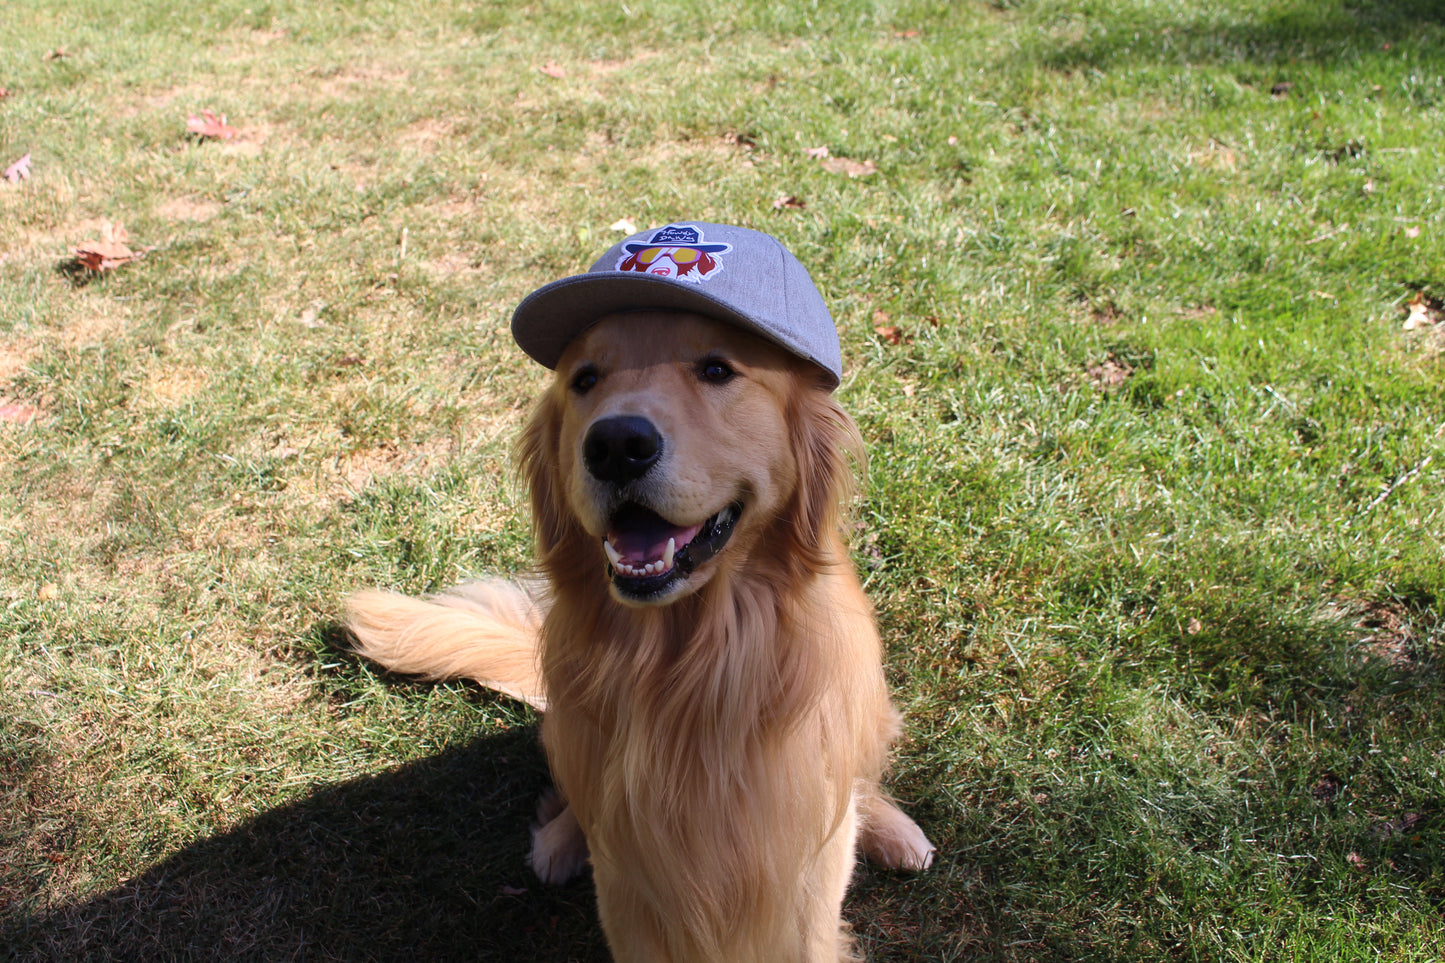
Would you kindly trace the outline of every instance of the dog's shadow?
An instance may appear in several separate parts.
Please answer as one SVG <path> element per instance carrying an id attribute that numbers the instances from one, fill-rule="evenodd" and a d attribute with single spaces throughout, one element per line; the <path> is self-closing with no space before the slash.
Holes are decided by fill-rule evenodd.
<path id="1" fill-rule="evenodd" d="M 537 881 L 525 864 L 529 826 L 538 790 L 547 783 L 546 767 L 532 726 L 486 737 L 414 763 L 318 790 L 224 833 L 195 841 L 139 876 L 93 899 L 14 922 L 0 937 L 12 959 L 161 960 L 467 960 L 606 961 L 608 957 L 596 919 L 590 881 L 552 888 Z"/>

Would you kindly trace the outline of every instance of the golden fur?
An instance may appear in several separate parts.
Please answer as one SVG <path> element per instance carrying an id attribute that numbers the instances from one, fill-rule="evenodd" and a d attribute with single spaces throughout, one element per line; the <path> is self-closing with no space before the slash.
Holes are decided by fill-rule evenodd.
<path id="1" fill-rule="evenodd" d="M 350 599 L 347 619 L 361 652 L 392 670 L 429 677 L 467 676 L 544 708 L 542 738 L 561 799 L 543 804 L 530 862 L 542 879 L 561 881 L 592 862 L 601 922 L 618 963 L 808 963 L 856 959 L 840 912 L 858 841 L 873 860 L 894 868 L 923 869 L 933 856 L 924 834 L 878 788 L 898 721 L 886 693 L 877 630 L 839 534 L 840 512 L 863 448 L 856 429 L 810 365 L 763 340 L 695 315 L 654 310 L 604 318 L 567 348 L 519 443 L 521 472 L 530 486 L 542 581 L 472 583 L 425 602 L 373 591 Z M 717 553 L 652 597 L 636 598 L 610 568 L 602 543 L 623 500 L 636 500 L 676 527 L 704 525 L 729 503 L 743 506 L 730 537 Z M 646 418 L 662 436 L 662 457 L 641 479 L 618 483 L 599 478 L 584 452 L 590 427 L 616 416 Z"/>

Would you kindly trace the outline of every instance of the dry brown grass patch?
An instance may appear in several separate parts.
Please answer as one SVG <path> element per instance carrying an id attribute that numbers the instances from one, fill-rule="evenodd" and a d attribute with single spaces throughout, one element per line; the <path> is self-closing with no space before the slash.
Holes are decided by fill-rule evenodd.
<path id="1" fill-rule="evenodd" d="M 477 255 L 460 252 L 449 252 L 438 257 L 420 262 L 422 268 L 434 277 L 443 278 L 481 274 L 486 272 L 487 266 Z"/>
<path id="2" fill-rule="evenodd" d="M 163 363 L 153 368 L 144 379 L 138 395 L 138 404 L 143 408 L 171 408 L 197 397 L 210 386 L 211 380 L 204 368 L 188 364 L 184 365 Z"/>
<path id="3" fill-rule="evenodd" d="M 90 299 L 77 305 L 77 311 L 57 334 L 58 342 L 66 348 L 75 349 L 103 345 L 115 339 L 131 323 L 131 311 L 127 305 L 96 299 Z"/>
<path id="4" fill-rule="evenodd" d="M 168 221 L 193 222 L 203 222 L 214 218 L 221 210 L 221 205 L 213 201 L 182 197 L 162 201 L 153 208 L 154 214 Z"/>
<path id="5" fill-rule="evenodd" d="M 429 117 L 412 122 L 400 131 L 396 138 L 398 144 L 429 154 L 433 153 L 447 141 L 452 138 L 457 128 L 457 123 L 451 119 L 436 117 Z"/>
<path id="6" fill-rule="evenodd" d="M 1240 162 L 1241 156 L 1236 150 L 1211 139 L 1204 148 L 1192 150 L 1187 155 L 1189 159 L 1194 165 L 1204 169 L 1232 172 L 1237 168 Z"/>
<path id="7" fill-rule="evenodd" d="M 36 348 L 34 340 L 27 334 L 12 332 L 0 339 L 0 383 L 8 382 L 27 368 L 35 356 Z M 3 391 L 0 391 L 0 399 L 4 398 Z"/>
<path id="8" fill-rule="evenodd" d="M 332 70 L 315 72 L 314 79 L 298 85 L 307 98 L 321 97 L 340 100 L 369 96 L 377 87 L 398 87 L 411 80 L 412 72 L 408 69 L 386 65 L 353 65 Z"/>

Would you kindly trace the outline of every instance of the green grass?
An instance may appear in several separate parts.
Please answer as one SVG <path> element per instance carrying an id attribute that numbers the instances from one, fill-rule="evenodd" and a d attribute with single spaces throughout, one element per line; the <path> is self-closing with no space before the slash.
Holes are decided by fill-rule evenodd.
<path id="1" fill-rule="evenodd" d="M 776 233 L 812 269 L 838 320 L 848 370 L 840 394 L 870 445 L 870 479 L 857 513 L 856 559 L 880 612 L 897 700 L 909 717 L 893 783 L 942 850 L 934 871 L 914 879 L 861 868 L 846 910 L 873 960 L 1437 961 L 1445 944 L 1445 484 L 1445 332 L 1402 330 L 1407 299 L 1445 296 L 1445 8 L 1433 0 L 1021 2 L 655 3 L 92 3 L 10 5 L 0 30 L 0 169 L 29 151 L 32 177 L 0 188 L 0 400 L 37 413 L 0 431 L 0 947 L 24 959 L 606 959 L 587 884 L 544 888 L 523 865 L 527 824 L 546 773 L 529 712 L 475 688 L 384 679 L 340 649 L 335 621 L 345 593 L 375 583 L 416 592 L 527 564 L 529 537 L 508 447 L 544 377 L 509 341 L 509 309 L 540 283 L 583 268 L 618 235 L 614 221 L 725 220 Z M 97 278 L 62 269 L 72 247 L 97 237 L 120 222 L 146 257 Z M 223 112 L 242 137 L 203 144 L 184 134 L 188 113 Z M 807 150 L 875 163 L 871 177 L 830 173 Z"/>

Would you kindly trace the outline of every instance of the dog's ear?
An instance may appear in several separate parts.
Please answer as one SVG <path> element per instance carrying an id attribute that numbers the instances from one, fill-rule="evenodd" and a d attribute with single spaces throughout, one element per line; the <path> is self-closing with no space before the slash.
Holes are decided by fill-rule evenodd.
<path id="1" fill-rule="evenodd" d="M 830 547 L 841 521 L 842 509 L 853 492 L 856 480 L 866 468 L 866 450 L 855 423 L 824 388 L 801 381 L 791 404 L 790 419 L 793 447 L 798 463 L 798 487 L 791 505 L 789 532 L 805 564 L 814 572 L 832 559 Z"/>
<path id="2" fill-rule="evenodd" d="M 515 454 L 519 475 L 528 486 L 539 555 L 543 560 L 565 540 L 573 526 L 570 513 L 566 510 L 565 493 L 558 463 L 563 409 L 555 387 L 543 395 L 518 440 Z"/>

